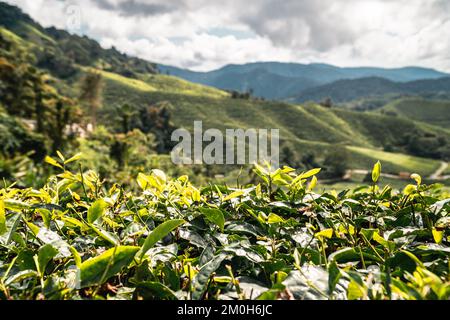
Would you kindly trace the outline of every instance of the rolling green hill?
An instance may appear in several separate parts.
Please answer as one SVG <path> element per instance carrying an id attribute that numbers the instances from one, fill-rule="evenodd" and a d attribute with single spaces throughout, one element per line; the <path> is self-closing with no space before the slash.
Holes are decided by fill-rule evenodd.
<path id="1" fill-rule="evenodd" d="M 393 117 L 388 115 L 358 112 L 324 107 L 314 104 L 302 105 L 255 99 L 237 99 L 218 89 L 190 82 L 173 76 L 155 73 L 154 64 L 135 58 L 131 58 L 113 49 L 103 49 L 95 41 L 85 37 L 80 37 L 52 28 L 45 29 L 14 8 L 0 3 L 0 12 L 7 17 L 0 23 L 5 28 L 0 28 L 1 34 L 17 44 L 29 56 L 28 61 L 48 73 L 54 87 L 64 94 L 75 99 L 79 96 L 79 80 L 88 72 L 95 70 L 101 74 L 104 82 L 102 107 L 99 113 L 98 123 L 113 131 L 117 128 L 117 108 L 126 103 L 136 110 L 160 103 L 168 105 L 175 126 L 179 127 L 192 128 L 194 120 L 202 120 L 205 128 L 217 128 L 223 130 L 227 128 L 279 128 L 282 147 L 287 146 L 299 156 L 311 153 L 322 159 L 336 150 L 337 146 L 342 146 L 349 155 L 349 167 L 356 169 L 370 167 L 376 160 L 383 158 L 386 162 L 384 172 L 414 171 L 426 175 L 431 174 L 439 165 L 439 160 L 413 157 L 405 154 L 417 154 L 428 156 L 427 150 L 416 150 L 411 147 L 411 131 L 415 134 L 414 138 L 445 142 L 443 146 L 450 146 L 450 137 L 448 131 L 442 128 L 403 117 Z M 434 146 L 432 157 L 443 157 L 446 151 Z"/>
<path id="2" fill-rule="evenodd" d="M 348 145 L 352 168 L 366 168 L 378 159 L 384 159 L 384 171 L 393 173 L 418 171 L 427 176 L 439 167 L 439 161 L 382 151 L 383 146 L 401 143 L 403 134 L 414 129 L 424 134 L 434 134 L 444 136 L 448 134 L 445 130 L 406 119 L 383 115 L 325 108 L 315 104 L 297 105 L 280 102 L 232 99 L 225 95 L 221 96 L 204 94 L 188 95 L 168 90 L 147 91 L 142 89 L 146 84 L 152 86 L 161 80 L 159 75 L 153 75 L 131 90 L 125 78 L 108 78 L 105 90 L 105 103 L 104 121 L 108 123 L 108 116 L 112 111 L 109 107 L 113 105 L 127 102 L 138 106 L 166 101 L 170 102 L 173 113 L 173 120 L 176 125 L 192 130 L 194 120 L 202 120 L 204 128 L 217 128 L 223 130 L 227 128 L 279 128 L 282 142 L 290 145 L 301 154 L 312 152 L 322 155 L 334 149 L 337 144 Z"/>
<path id="3" fill-rule="evenodd" d="M 363 98 L 382 96 L 390 94 L 413 95 L 427 95 L 450 94 L 450 77 L 445 77 L 434 79 L 426 79 L 407 82 L 396 82 L 380 77 L 369 77 L 365 78 L 340 80 L 320 86 L 315 87 L 305 90 L 295 97 L 289 100 L 300 102 L 314 101 L 319 102 L 327 98 L 331 98 L 333 102 L 340 103 L 347 102 Z"/>
<path id="4" fill-rule="evenodd" d="M 429 123 L 429 124 L 449 129 L 450 127 L 450 101 L 433 100 L 416 97 L 412 97 L 408 98 L 403 98 L 395 100 L 387 104 L 378 111 L 390 115 L 395 115 L 401 117 L 405 117 L 414 120 Z"/>

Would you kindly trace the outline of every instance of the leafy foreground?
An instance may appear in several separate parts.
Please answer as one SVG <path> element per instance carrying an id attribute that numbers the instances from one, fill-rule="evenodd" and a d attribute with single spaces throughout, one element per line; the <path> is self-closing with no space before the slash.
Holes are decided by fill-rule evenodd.
<path id="1" fill-rule="evenodd" d="M 0 193 L 0 298 L 5 299 L 450 299 L 449 256 L 450 199 L 435 186 L 422 185 L 419 175 L 411 175 L 415 182 L 400 192 L 387 187 L 379 188 L 377 184 L 381 166 L 378 162 L 372 172 L 373 185 L 348 191 L 317 194 L 313 192 L 320 168 L 299 174 L 289 167 L 274 170 L 256 165 L 254 170 L 261 180 L 261 184 L 239 188 L 214 185 L 199 189 L 190 184 L 187 176 L 169 180 L 161 170 L 153 170 L 150 175 L 138 174 L 137 183 L 141 191 L 134 194 L 114 184 L 108 191 L 94 172 L 71 172 L 67 170 L 78 157 L 66 160 L 61 154 L 59 160 L 47 158 L 47 162 L 60 169 L 62 173 L 52 177 L 41 190 L 4 187 Z"/>

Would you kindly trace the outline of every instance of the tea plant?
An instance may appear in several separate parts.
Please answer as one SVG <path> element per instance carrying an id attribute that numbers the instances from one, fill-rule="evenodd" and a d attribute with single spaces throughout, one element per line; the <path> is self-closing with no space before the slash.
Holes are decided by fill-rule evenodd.
<path id="1" fill-rule="evenodd" d="M 400 191 L 377 185 L 382 165 L 377 162 L 372 171 L 373 184 L 339 192 L 314 193 L 320 168 L 298 174 L 289 166 L 274 170 L 267 166 L 255 165 L 254 172 L 260 177 L 260 184 L 234 187 L 213 184 L 199 189 L 191 184 L 187 175 L 172 180 L 159 170 L 137 176 L 136 182 L 141 191 L 133 194 L 116 184 L 107 190 L 95 172 L 75 167 L 79 156 L 67 159 L 59 153 L 59 159 L 47 158 L 47 162 L 61 171 L 39 190 L 5 185 L 0 192 L 0 298 L 5 299 L 450 299 L 450 293 L 450 230 L 450 198 L 434 186 L 423 185 L 419 175 L 411 175 L 413 182 Z"/>

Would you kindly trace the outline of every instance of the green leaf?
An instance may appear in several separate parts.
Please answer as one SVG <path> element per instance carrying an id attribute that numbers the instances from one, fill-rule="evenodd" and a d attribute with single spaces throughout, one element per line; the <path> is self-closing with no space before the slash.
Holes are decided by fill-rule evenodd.
<path id="1" fill-rule="evenodd" d="M 259 253 L 248 246 L 242 245 L 236 245 L 236 242 L 235 244 L 228 246 L 223 249 L 223 252 L 226 252 L 234 255 L 237 256 L 245 258 L 254 263 L 261 263 L 265 261 L 264 257 Z"/>
<path id="2" fill-rule="evenodd" d="M 193 296 L 192 294 L 193 299 L 200 299 L 204 292 L 207 286 L 209 278 L 214 271 L 218 269 L 222 262 L 224 260 L 229 256 L 225 253 L 221 253 L 211 259 L 211 261 L 204 265 L 200 270 L 193 280 L 193 285 L 194 289 Z"/>
<path id="3" fill-rule="evenodd" d="M 378 180 L 381 172 L 381 164 L 378 160 L 377 162 L 374 166 L 372 172 L 372 180 L 375 184 Z"/>
<path id="4" fill-rule="evenodd" d="M 138 184 L 141 189 L 146 190 L 147 187 L 149 183 L 148 184 L 148 179 L 146 175 L 142 173 L 138 173 L 137 179 L 136 180 Z"/>
<path id="5" fill-rule="evenodd" d="M 56 152 L 59 158 L 60 158 L 64 163 L 65 159 L 61 152 L 57 150 Z"/>
<path id="6" fill-rule="evenodd" d="M 403 274 L 405 271 L 412 274 L 415 270 L 417 266 L 417 264 L 415 260 L 404 252 L 400 251 L 394 255 L 394 256 L 387 259 L 386 262 L 389 263 L 389 267 L 393 269 L 394 271 L 397 267 Z"/>
<path id="7" fill-rule="evenodd" d="M 77 154 L 65 161 L 64 164 L 67 164 L 78 160 L 82 157 L 82 153 L 77 153 Z"/>
<path id="8" fill-rule="evenodd" d="M 225 221 L 224 215 L 220 209 L 208 208 L 199 208 L 199 211 L 204 215 L 207 220 L 219 226 L 220 230 L 223 232 Z"/>
<path id="9" fill-rule="evenodd" d="M 437 244 L 440 244 L 442 242 L 444 233 L 443 231 L 439 231 L 434 228 L 432 230 L 432 234 L 434 239 Z"/>
<path id="10" fill-rule="evenodd" d="M 374 233 L 378 231 L 378 229 L 376 229 L 362 228 L 361 230 L 361 234 L 365 236 L 364 237 L 369 241 L 372 240 Z"/>
<path id="11" fill-rule="evenodd" d="M 412 253 L 406 250 L 401 250 L 401 252 L 403 252 L 405 254 L 414 261 L 417 265 L 417 266 L 422 267 L 424 267 L 423 263 Z"/>
<path id="12" fill-rule="evenodd" d="M 313 176 L 310 183 L 309 184 L 307 190 L 309 192 L 313 190 L 317 184 L 317 177 L 315 176 Z"/>
<path id="13" fill-rule="evenodd" d="M 282 223 L 286 221 L 281 217 L 276 214 L 272 213 L 270 213 L 268 217 L 267 223 L 268 222 L 269 224 L 278 223 Z"/>
<path id="14" fill-rule="evenodd" d="M 30 208 L 30 205 L 24 202 L 18 200 L 10 199 L 4 199 L 4 204 L 5 208 L 16 212 L 20 212 L 24 209 L 26 209 Z"/>
<path id="15" fill-rule="evenodd" d="M 115 235 L 101 228 L 102 227 L 95 226 L 92 224 L 88 225 L 103 239 L 114 245 L 114 246 L 119 244 L 119 240 L 118 239 Z"/>
<path id="16" fill-rule="evenodd" d="M 335 261 L 338 263 L 343 263 L 355 261 L 360 261 L 361 259 L 361 255 L 360 251 L 353 248 L 347 247 L 334 252 L 328 256 L 328 260 L 331 261 Z M 383 262 L 382 260 L 375 255 L 364 251 L 362 251 L 363 258 L 366 260 L 375 261 L 380 263 Z"/>
<path id="17" fill-rule="evenodd" d="M 355 300 L 364 297 L 364 291 L 363 289 L 356 281 L 352 280 L 349 284 L 347 290 L 347 298 L 350 300 Z"/>
<path id="18" fill-rule="evenodd" d="M 50 244 L 46 244 L 39 249 L 38 254 L 38 262 L 40 273 L 43 274 L 48 263 L 58 254 L 58 250 L 55 248 Z"/>
<path id="19" fill-rule="evenodd" d="M 244 194 L 244 191 L 240 190 L 236 191 L 235 191 L 228 195 L 223 198 L 222 201 L 226 201 L 230 200 L 234 198 L 236 198 Z"/>
<path id="20" fill-rule="evenodd" d="M 334 260 L 329 264 L 328 268 L 328 272 L 329 276 L 328 281 L 328 286 L 329 294 L 331 295 L 333 292 L 338 282 L 341 277 L 341 273 L 335 261 Z"/>
<path id="21" fill-rule="evenodd" d="M 416 191 L 417 190 L 417 186 L 415 185 L 409 184 L 404 188 L 403 193 L 403 194 L 408 195 L 409 195 Z"/>
<path id="22" fill-rule="evenodd" d="M 85 261 L 80 265 L 80 288 L 101 284 L 122 270 L 121 269 L 127 266 L 132 262 L 134 257 L 139 250 L 139 247 L 131 246 L 117 246 L 119 247 L 112 248 L 104 252 L 100 255 Z"/>
<path id="23" fill-rule="evenodd" d="M 159 282 L 152 282 L 148 281 L 146 282 L 142 282 L 138 284 L 134 293 L 137 297 L 142 298 L 146 300 L 155 299 L 155 298 L 159 300 L 162 299 L 177 300 L 175 293 L 169 288 L 165 285 Z"/>
<path id="24" fill-rule="evenodd" d="M 305 265 L 301 267 L 301 271 L 297 270 L 291 271 L 286 279 L 282 283 L 293 295 L 295 299 L 304 300 L 322 300 L 327 298 L 328 294 L 328 273 L 322 267 L 311 265 Z"/>
<path id="25" fill-rule="evenodd" d="M 162 170 L 157 169 L 153 169 L 152 172 L 152 176 L 156 178 L 159 184 L 165 184 L 167 182 L 167 178 L 165 174 Z"/>
<path id="26" fill-rule="evenodd" d="M 0 235 L 5 234 L 7 230 L 6 223 L 6 219 L 5 208 L 4 201 L 2 200 L 0 200 Z"/>
<path id="27" fill-rule="evenodd" d="M 416 181 L 417 185 L 420 185 L 422 180 L 422 179 L 420 175 L 416 173 L 412 173 L 410 177 L 414 180 Z"/>
<path id="28" fill-rule="evenodd" d="M 387 240 L 382 237 L 377 233 L 379 232 L 375 232 L 373 235 L 373 240 L 385 247 L 387 250 L 391 251 L 395 249 L 395 243 L 392 241 Z"/>
<path id="29" fill-rule="evenodd" d="M 144 243 L 137 254 L 137 256 L 140 260 L 144 257 L 145 253 L 159 241 L 173 230 L 186 222 L 182 219 L 173 219 L 175 220 L 170 220 L 163 223 L 157 226 L 147 237 Z"/>
<path id="30" fill-rule="evenodd" d="M 6 235 L 6 244 L 9 244 L 12 240 L 15 232 L 18 226 L 21 219 L 21 214 L 17 213 L 16 215 L 9 219 L 8 224 L 10 224 L 10 226 L 9 230 Z"/>
<path id="31" fill-rule="evenodd" d="M 75 263 L 78 268 L 80 268 L 82 263 L 81 260 L 81 258 L 77 250 L 72 246 L 69 247 L 69 248 L 72 253 L 74 260 Z"/>
<path id="32" fill-rule="evenodd" d="M 103 199 L 98 199 L 92 204 L 88 210 L 87 217 L 87 222 L 92 223 L 101 217 L 104 213 L 108 205 Z"/>
<path id="33" fill-rule="evenodd" d="M 312 169 L 306 172 L 299 175 L 300 178 L 298 179 L 306 179 L 312 176 L 314 176 L 320 172 L 321 170 L 321 168 L 314 168 L 316 169 Z"/>
<path id="34" fill-rule="evenodd" d="M 9 277 L 4 283 L 7 286 L 13 283 L 18 282 L 19 282 L 28 278 L 35 277 L 39 276 L 38 275 L 38 273 L 34 270 L 23 270 Z"/>
<path id="35" fill-rule="evenodd" d="M 327 228 L 329 229 L 325 229 L 315 234 L 315 237 L 319 238 L 321 237 L 328 238 L 328 239 L 332 237 L 333 235 L 333 229 L 331 228 Z"/>
<path id="36" fill-rule="evenodd" d="M 62 166 L 54 159 L 48 156 L 46 156 L 44 160 L 46 162 L 51 165 L 59 168 L 64 169 L 63 166 Z"/>

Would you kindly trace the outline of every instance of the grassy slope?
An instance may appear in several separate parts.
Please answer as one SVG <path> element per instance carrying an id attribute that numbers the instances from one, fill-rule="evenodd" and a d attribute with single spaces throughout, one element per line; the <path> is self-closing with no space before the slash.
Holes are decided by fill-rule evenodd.
<path id="1" fill-rule="evenodd" d="M 410 173 L 414 172 L 420 168 L 421 174 L 425 174 L 428 175 L 435 171 L 439 167 L 440 161 L 415 157 L 403 154 L 387 152 L 371 149 L 364 148 L 358 147 L 350 146 L 347 148 L 354 152 L 356 157 L 360 158 L 361 157 L 365 158 L 369 157 L 373 159 L 377 159 L 381 161 L 383 165 L 383 171 L 390 172 L 399 172 L 404 170 Z"/>
<path id="2" fill-rule="evenodd" d="M 441 101 L 429 100 L 422 98 L 401 98 L 403 99 L 398 99 L 384 106 L 381 110 L 394 112 L 399 116 L 406 117 L 413 120 L 420 121 L 445 128 L 450 128 L 450 101 Z"/>

